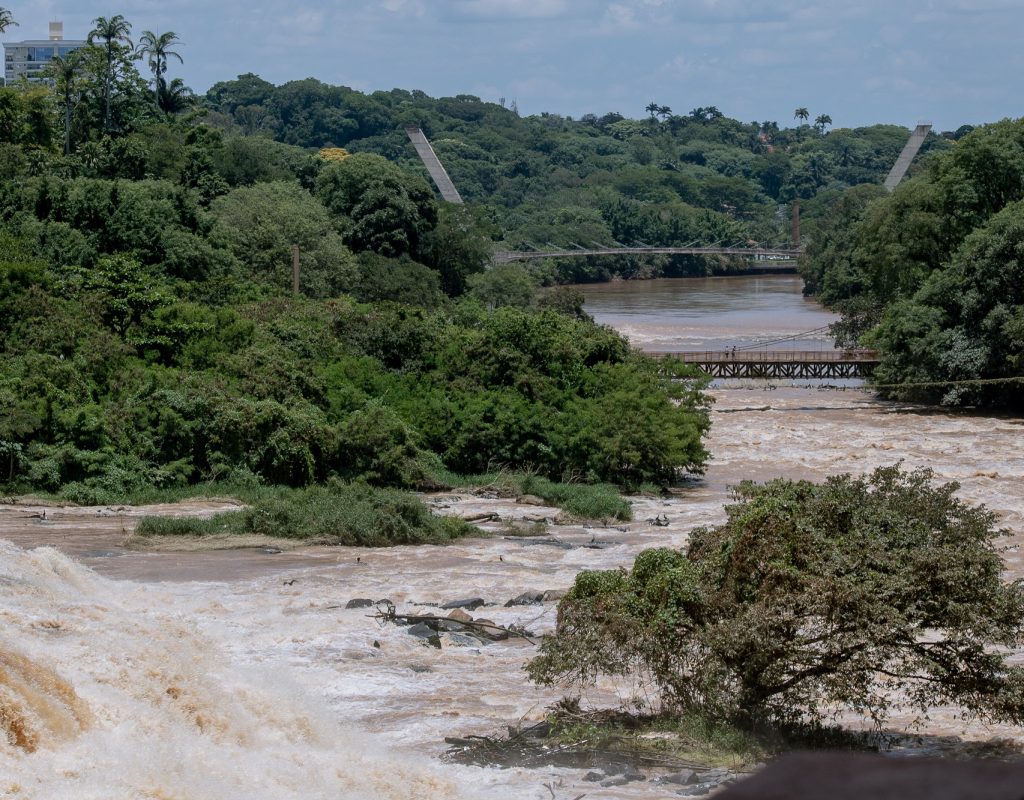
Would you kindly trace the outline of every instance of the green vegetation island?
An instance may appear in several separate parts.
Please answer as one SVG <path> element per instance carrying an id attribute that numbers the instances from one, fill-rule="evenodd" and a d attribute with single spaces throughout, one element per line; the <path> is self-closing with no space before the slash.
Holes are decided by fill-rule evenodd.
<path id="1" fill-rule="evenodd" d="M 140 531 L 157 536 L 225 531 L 369 546 L 445 541 L 477 531 L 463 521 L 436 517 L 409 491 L 496 484 L 511 495 L 536 494 L 578 518 L 629 518 L 621 492 L 657 492 L 704 468 L 710 403 L 707 376 L 675 359 L 649 359 L 583 312 L 581 292 L 567 283 L 725 273 L 736 266 L 708 256 L 571 258 L 491 266 L 495 249 L 641 242 L 666 247 L 734 241 L 781 247 L 789 242 L 789 207 L 802 204 L 806 248 L 799 263 L 808 291 L 844 315 L 835 332 L 841 345 L 874 347 L 882 359 L 873 379 L 884 396 L 947 405 L 1024 411 L 1024 120 L 1011 120 L 929 136 L 908 180 L 890 195 L 880 185 L 908 136 L 898 125 L 830 130 L 831 117 L 797 108 L 794 127 L 729 119 L 712 106 L 681 115 L 652 101 L 645 117 L 530 115 L 468 95 L 436 99 L 417 91 L 361 92 L 308 79 L 275 86 L 250 73 L 215 85 L 201 98 L 167 73 L 178 37 L 145 31 L 136 48 L 127 19 L 95 19 L 88 46 L 52 62 L 41 81 L 0 88 L 0 488 L 5 495 L 46 494 L 84 505 L 231 494 L 248 507 L 210 520 L 151 520 Z M 1024 722 L 1024 669 L 1004 659 L 1024 636 L 1024 590 L 1001 582 L 995 518 L 956 500 L 927 473 L 894 468 L 819 484 L 785 481 L 739 487 L 725 525 L 696 532 L 687 551 L 647 550 L 630 570 L 581 574 L 560 607 L 557 631 L 528 669 L 535 680 L 575 687 L 600 675 L 646 671 L 668 709 L 726 721 L 745 729 L 819 724 L 836 703 L 884 719 L 890 692 L 909 686 L 911 705 L 954 703 L 983 718 Z M 425 131 L 467 203 L 440 203 L 404 131 L 409 125 Z"/>

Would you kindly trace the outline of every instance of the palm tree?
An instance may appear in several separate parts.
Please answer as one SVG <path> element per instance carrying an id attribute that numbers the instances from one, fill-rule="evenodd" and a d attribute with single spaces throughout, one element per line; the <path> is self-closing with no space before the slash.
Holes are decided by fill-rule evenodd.
<path id="1" fill-rule="evenodd" d="M 672 115 L 672 110 L 669 106 L 665 105 L 666 106 L 660 106 L 657 110 L 657 115 L 662 118 L 666 119 Z"/>
<path id="2" fill-rule="evenodd" d="M 111 128 L 111 99 L 115 58 L 122 47 L 132 48 L 133 44 L 129 37 L 132 25 L 121 15 L 116 15 L 108 19 L 102 16 L 93 20 L 94 28 L 89 32 L 87 40 L 90 45 L 95 45 L 97 41 L 101 41 L 105 62 L 103 90 L 104 108 L 104 131 L 109 132 Z"/>
<path id="3" fill-rule="evenodd" d="M 55 56 L 45 70 L 45 74 L 48 79 L 53 81 L 54 88 L 61 100 L 64 114 L 64 155 L 69 155 L 71 151 L 72 118 L 75 106 L 80 98 L 80 91 L 78 87 L 78 79 L 81 74 L 81 55 L 77 52 L 72 52 L 65 57 Z"/>
<path id="4" fill-rule="evenodd" d="M 818 129 L 819 133 L 823 135 L 825 130 L 825 127 L 832 124 L 832 118 L 826 114 L 817 115 L 814 125 L 815 128 Z"/>
<path id="5" fill-rule="evenodd" d="M 6 8 L 0 7 L 0 33 L 2 33 L 9 27 L 19 25 L 14 19 L 10 11 Z"/>
<path id="6" fill-rule="evenodd" d="M 168 57 L 175 57 L 183 64 L 182 56 L 170 48 L 174 43 L 180 41 L 178 35 L 172 30 L 159 35 L 145 30 L 140 38 L 138 53 L 139 57 L 147 57 L 149 65 L 155 76 L 154 94 L 158 108 L 163 108 L 161 102 L 164 97 L 164 75 L 167 69 Z"/>
<path id="7" fill-rule="evenodd" d="M 798 107 L 794 112 L 794 118 L 801 120 L 802 122 L 806 122 L 809 118 L 809 110 L 805 107 Z"/>
<path id="8" fill-rule="evenodd" d="M 162 109 L 169 114 L 177 114 L 192 106 L 196 99 L 193 91 L 185 84 L 181 78 L 174 78 L 167 84 L 163 88 L 159 102 Z"/>
<path id="9" fill-rule="evenodd" d="M 652 101 L 646 106 L 645 110 L 650 114 L 652 121 L 658 112 L 660 107 L 658 103 L 654 101 Z"/>

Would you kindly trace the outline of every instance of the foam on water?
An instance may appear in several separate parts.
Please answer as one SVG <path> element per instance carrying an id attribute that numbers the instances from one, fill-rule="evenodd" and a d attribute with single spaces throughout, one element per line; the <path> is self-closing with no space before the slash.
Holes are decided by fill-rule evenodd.
<path id="1" fill-rule="evenodd" d="M 27 552 L 0 541 L 0 796 L 22 798 L 214 798 L 461 798 L 451 773 L 414 754 L 390 755 L 384 743 L 326 713 L 316 699 L 285 675 L 236 661 L 215 639 L 203 634 L 162 589 L 107 581 L 50 548 Z"/>

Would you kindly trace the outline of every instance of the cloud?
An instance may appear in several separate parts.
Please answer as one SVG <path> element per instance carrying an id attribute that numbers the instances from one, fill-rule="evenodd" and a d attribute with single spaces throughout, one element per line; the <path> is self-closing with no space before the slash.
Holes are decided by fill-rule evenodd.
<path id="1" fill-rule="evenodd" d="M 455 4 L 456 11 L 462 15 L 473 18 L 492 20 L 497 19 L 534 19 L 555 18 L 568 15 L 571 10 L 571 6 L 568 0 L 458 0 Z"/>
<path id="2" fill-rule="evenodd" d="M 393 14 L 407 16 L 424 17 L 427 13 L 427 8 L 422 0 L 379 0 L 379 5 L 386 11 Z"/>

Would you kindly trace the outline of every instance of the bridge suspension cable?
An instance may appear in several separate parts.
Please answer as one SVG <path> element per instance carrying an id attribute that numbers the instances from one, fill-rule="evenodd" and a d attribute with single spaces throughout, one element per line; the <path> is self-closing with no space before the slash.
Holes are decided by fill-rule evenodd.
<path id="1" fill-rule="evenodd" d="M 792 334 L 782 337 L 770 340 L 765 340 L 742 346 L 738 346 L 735 348 L 737 352 L 742 351 L 753 350 L 773 344 L 800 339 L 812 334 L 822 333 L 828 331 L 831 326 L 827 325 L 813 329 Z"/>

